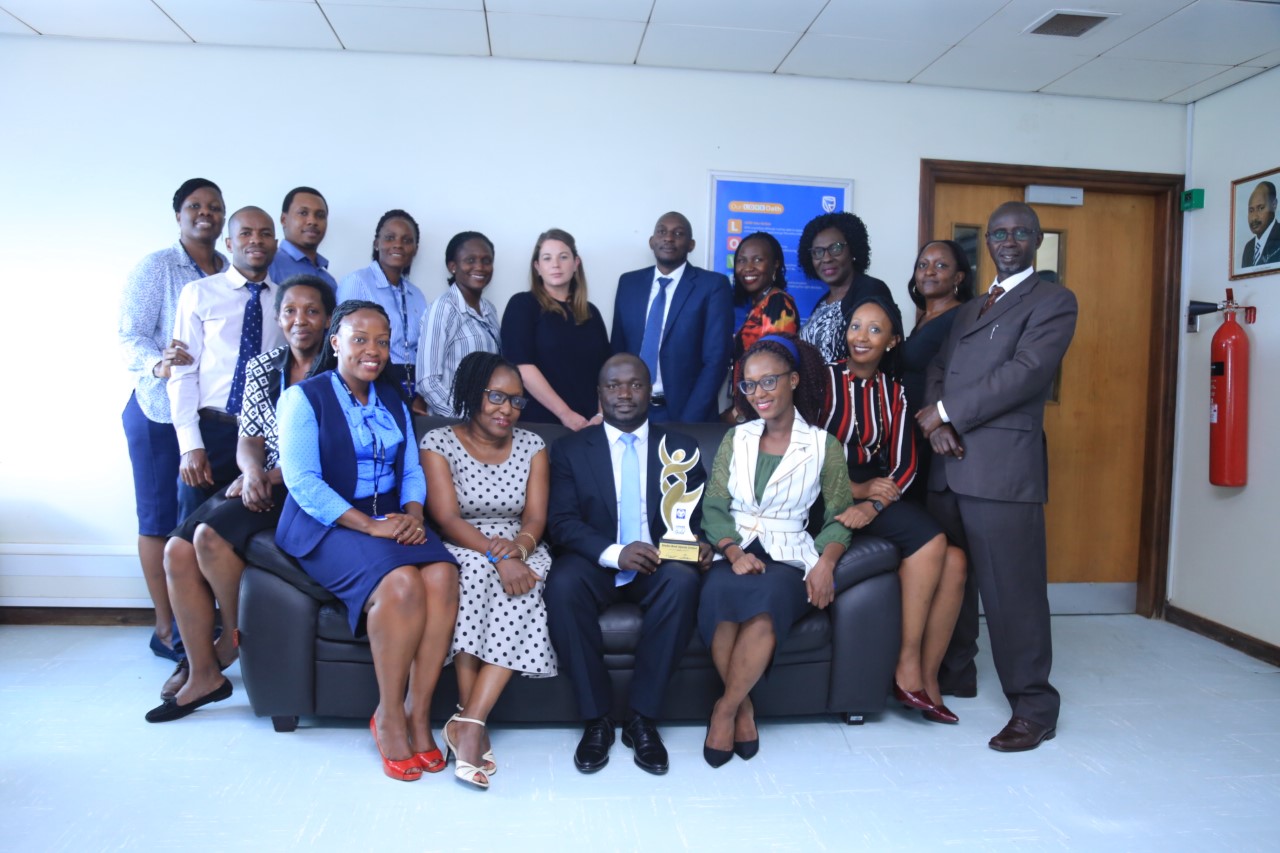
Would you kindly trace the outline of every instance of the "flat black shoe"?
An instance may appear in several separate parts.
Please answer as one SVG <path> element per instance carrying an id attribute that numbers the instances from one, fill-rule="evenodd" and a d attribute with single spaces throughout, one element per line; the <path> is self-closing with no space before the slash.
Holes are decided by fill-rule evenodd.
<path id="1" fill-rule="evenodd" d="M 718 768 L 729 762 L 735 754 L 734 750 L 722 750 L 713 748 L 706 745 L 704 737 L 703 755 L 705 762 L 713 768 Z M 709 737 L 710 724 L 709 720 L 707 727 L 707 734 Z"/>
<path id="2" fill-rule="evenodd" d="M 607 716 L 588 722 L 574 755 L 574 763 L 578 770 L 584 773 L 593 773 L 604 767 L 609 762 L 609 751 L 615 739 L 614 724 Z"/>
<path id="3" fill-rule="evenodd" d="M 734 741 L 733 753 L 745 760 L 749 760 L 759 753 L 759 738 L 748 741 Z"/>
<path id="4" fill-rule="evenodd" d="M 643 770 L 654 775 L 662 775 L 668 772 L 669 766 L 668 753 L 656 728 L 653 721 L 636 713 L 623 730 L 622 739 L 623 744 L 632 749 L 635 764 Z"/>
<path id="5" fill-rule="evenodd" d="M 160 723 L 180 719 L 190 714 L 202 706 L 229 698 L 233 692 L 232 683 L 225 678 L 220 686 L 209 693 L 186 705 L 177 704 L 176 698 L 169 699 L 146 714 L 145 719 L 151 723 Z"/>
<path id="6" fill-rule="evenodd" d="M 955 685 L 945 685 L 940 688 L 941 695 L 947 695 L 959 698 L 975 698 L 978 692 L 976 683 L 971 684 Z"/>

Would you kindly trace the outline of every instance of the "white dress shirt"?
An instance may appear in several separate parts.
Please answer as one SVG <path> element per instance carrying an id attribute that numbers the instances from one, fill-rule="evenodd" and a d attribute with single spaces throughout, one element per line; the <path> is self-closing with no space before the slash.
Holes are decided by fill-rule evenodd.
<path id="1" fill-rule="evenodd" d="M 229 265 L 226 271 L 187 283 L 179 294 L 173 337 L 186 343 L 193 363 L 173 366 L 167 387 L 171 411 L 181 453 L 205 448 L 199 425 L 199 410 L 205 408 L 225 411 L 237 363 L 245 309 L 250 292 L 246 286 L 248 280 L 235 267 Z M 262 282 L 268 285 L 258 297 L 262 305 L 263 321 L 261 353 L 285 344 L 282 331 L 275 321 L 274 305 L 276 285 L 268 278 Z"/>
<path id="2" fill-rule="evenodd" d="M 622 463 L 626 445 L 622 438 L 625 433 L 606 422 L 603 426 L 610 450 L 613 479 L 617 501 L 616 514 L 619 518 L 619 527 L 615 535 L 618 543 L 608 546 L 601 554 L 598 561 L 601 566 L 615 569 L 619 568 L 618 561 L 624 547 L 630 543 L 621 543 L 621 489 Z M 653 544 L 648 519 L 647 496 L 647 471 L 649 428 L 647 420 L 632 433 L 636 437 L 635 448 L 638 457 L 640 469 L 639 473 L 641 518 L 639 524 L 642 542 Z"/>
<path id="3" fill-rule="evenodd" d="M 676 289 L 679 285 L 687 265 L 686 261 L 670 273 L 663 273 L 655 266 L 651 289 L 645 310 L 646 325 L 652 303 L 658 297 L 660 290 L 659 278 L 670 278 L 671 282 L 667 286 L 662 326 L 664 330 Z M 652 394 L 656 396 L 664 394 L 662 379 L 660 358 L 656 373 L 652 378 Z M 661 350 L 662 338 L 659 337 L 659 353 Z"/>
<path id="4" fill-rule="evenodd" d="M 1003 288 L 1003 292 L 997 297 L 996 302 L 1006 297 L 1011 290 L 1035 273 L 1034 266 L 1028 268 L 1007 278 L 1003 281 L 996 279 L 989 288 L 998 285 Z M 937 404 L 937 410 L 941 419 L 945 423 L 951 423 L 941 400 Z M 978 297 L 986 301 L 987 292 Z"/>

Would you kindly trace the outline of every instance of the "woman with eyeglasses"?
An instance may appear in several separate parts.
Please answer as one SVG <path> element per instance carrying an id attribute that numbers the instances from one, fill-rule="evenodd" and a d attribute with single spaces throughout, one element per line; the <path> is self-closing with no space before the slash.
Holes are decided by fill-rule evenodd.
<path id="1" fill-rule="evenodd" d="M 782 249 L 776 238 L 766 232 L 756 232 L 743 238 L 734 253 L 733 299 L 736 310 L 742 315 L 738 330 L 734 335 L 733 358 L 730 366 L 731 390 L 741 378 L 739 369 L 745 352 L 762 336 L 775 333 L 796 334 L 799 328 L 799 316 L 794 299 L 788 293 Z M 733 404 L 721 416 L 726 423 L 741 423 L 747 421 L 750 410 L 740 410 Z"/>
<path id="2" fill-rule="evenodd" d="M 800 337 L 818 348 L 825 362 L 832 363 L 843 359 L 845 351 L 844 333 L 853 303 L 873 294 L 892 300 L 891 292 L 885 282 L 865 274 L 870 262 L 870 250 L 867 229 L 860 218 L 848 211 L 819 215 L 806 224 L 801 235 L 798 252 L 801 267 L 807 278 L 821 281 L 829 289 L 816 305 L 801 330 Z"/>
<path id="3" fill-rule="evenodd" d="M 902 334 L 901 314 L 895 302 L 872 295 L 855 304 L 846 335 L 847 359 L 826 367 L 826 380 L 818 422 L 847 449 L 847 473 L 853 504 L 837 516 L 837 521 L 853 531 L 861 531 L 893 542 L 902 556 L 899 572 L 902 590 L 902 639 L 895 674 L 894 697 L 908 708 L 924 712 L 925 720 L 942 723 L 958 723 L 958 717 L 943 704 L 938 681 L 938 670 L 954 629 L 963 597 L 966 567 L 962 550 L 949 544 L 939 523 L 919 504 L 899 500 L 916 475 L 916 431 L 902 384 L 898 381 Z"/>
<path id="4" fill-rule="evenodd" d="M 442 732 L 447 751 L 457 755 L 455 776 L 464 783 L 486 789 L 497 769 L 486 726 L 488 715 L 515 671 L 530 677 L 549 677 L 557 673 L 556 657 L 547 633 L 547 613 L 542 594 L 552 557 L 541 540 L 546 523 L 550 468 L 544 441 L 532 432 L 515 428 L 528 402 L 518 367 L 496 354 L 475 351 L 462 359 L 452 386 L 453 409 L 463 417 L 463 423 L 431 430 L 421 442 L 421 457 L 428 481 L 428 511 L 460 566 L 460 600 L 451 651 L 459 689 L 459 712 L 450 718 Z"/>
<path id="5" fill-rule="evenodd" d="M 276 544 L 299 561 L 301 567 L 345 605 L 349 629 L 354 638 L 368 636 L 380 698 L 369 725 L 387 777 L 414 782 L 424 773 L 443 771 L 446 761 L 435 744 L 428 719 L 432 697 L 450 644 L 457 609 L 458 583 L 457 561 L 422 519 L 427 490 L 418 454 L 413 452 L 413 422 L 396 386 L 382 377 L 391 357 L 391 323 L 384 308 L 374 302 L 354 300 L 342 302 L 334 313 L 328 340 L 307 379 L 283 391 L 277 408 L 280 466 L 288 492 L 276 531 Z"/>
<path id="6" fill-rule="evenodd" d="M 749 693 L 770 666 L 776 650 L 809 607 L 826 608 L 834 598 L 834 569 L 852 538 L 836 517 L 852 503 L 843 450 L 838 440 L 814 424 L 821 401 L 823 365 L 815 348 L 788 335 L 762 336 L 745 354 L 738 391 L 759 417 L 729 430 L 716 454 L 703 505 L 703 532 L 719 555 L 707 571 L 700 595 L 698 629 L 725 687 L 714 707 L 703 744 L 704 761 L 719 768 L 735 755 L 748 760 L 759 751 L 759 738 Z M 825 506 L 822 528 L 815 538 L 807 531 L 810 511 L 820 494 Z"/>

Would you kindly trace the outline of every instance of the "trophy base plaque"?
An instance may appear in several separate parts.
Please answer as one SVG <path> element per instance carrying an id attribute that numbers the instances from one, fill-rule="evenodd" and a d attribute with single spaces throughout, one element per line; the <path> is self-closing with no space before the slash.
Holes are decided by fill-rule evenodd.
<path id="1" fill-rule="evenodd" d="M 690 563 L 697 563 L 699 559 L 699 547 L 697 542 L 663 537 L 660 541 L 658 549 L 659 557 L 664 561 L 672 561 Z"/>

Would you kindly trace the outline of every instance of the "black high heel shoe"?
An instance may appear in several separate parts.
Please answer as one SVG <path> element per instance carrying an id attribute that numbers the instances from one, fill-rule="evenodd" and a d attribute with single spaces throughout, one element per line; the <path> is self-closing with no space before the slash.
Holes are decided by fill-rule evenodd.
<path id="1" fill-rule="evenodd" d="M 704 737 L 703 755 L 705 762 L 713 768 L 718 768 L 722 766 L 732 759 L 736 750 L 722 750 L 713 748 L 707 745 Z M 710 724 L 710 720 L 707 725 L 707 734 L 709 737 Z"/>

